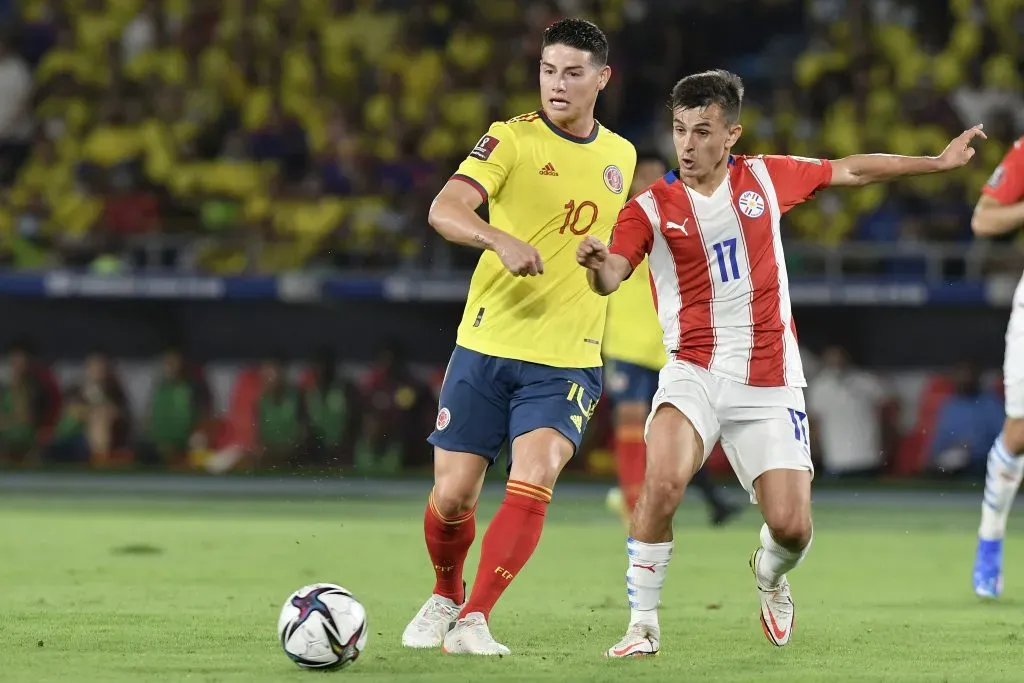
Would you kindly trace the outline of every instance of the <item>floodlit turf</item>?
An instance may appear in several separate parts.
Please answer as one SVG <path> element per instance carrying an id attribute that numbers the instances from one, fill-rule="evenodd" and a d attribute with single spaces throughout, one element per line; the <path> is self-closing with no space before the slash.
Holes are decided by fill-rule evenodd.
<path id="1" fill-rule="evenodd" d="M 94 683 L 166 681 L 241 682 L 321 680 L 326 675 L 365 681 L 559 681 L 755 681 L 759 683 L 817 681 L 986 681 L 1021 681 L 1024 669 L 1024 541 L 1009 545 L 1007 595 L 999 604 L 980 604 L 971 594 L 969 580 L 977 512 L 974 507 L 819 507 L 812 556 L 791 577 L 799 617 L 791 646 L 776 650 L 765 640 L 757 619 L 757 599 L 747 564 L 759 527 L 753 507 L 724 531 L 706 528 L 699 499 L 689 502 L 677 525 L 677 546 L 664 597 L 662 655 L 650 660 L 606 661 L 600 653 L 618 639 L 625 625 L 623 530 L 597 500 L 556 496 L 540 548 L 493 614 L 493 633 L 515 653 L 503 659 L 456 658 L 399 647 L 401 630 L 429 592 L 431 577 L 421 544 L 421 501 L 295 502 L 74 500 L 14 497 L 0 504 L 0 681 Z M 361 659 L 341 673 L 304 673 L 287 660 L 274 638 L 278 608 L 290 591 L 313 581 L 337 582 L 353 590 L 368 608 L 371 635 Z M 493 512 L 493 501 L 482 510 L 481 521 Z"/>

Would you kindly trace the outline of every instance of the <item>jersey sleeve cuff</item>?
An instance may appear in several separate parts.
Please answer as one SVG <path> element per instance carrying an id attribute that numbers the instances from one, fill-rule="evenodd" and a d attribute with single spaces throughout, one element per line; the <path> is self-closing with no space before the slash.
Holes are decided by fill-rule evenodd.
<path id="1" fill-rule="evenodd" d="M 488 193 L 481 183 L 469 176 L 461 173 L 457 173 L 451 176 L 451 179 L 459 180 L 472 186 L 481 196 L 484 202 L 488 202 Z"/>

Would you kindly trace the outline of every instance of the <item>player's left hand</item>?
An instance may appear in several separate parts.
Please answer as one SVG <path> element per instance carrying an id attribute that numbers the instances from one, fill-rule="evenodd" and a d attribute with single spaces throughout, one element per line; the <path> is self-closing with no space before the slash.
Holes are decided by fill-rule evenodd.
<path id="1" fill-rule="evenodd" d="M 592 270 L 599 270 L 606 260 L 609 254 L 608 248 L 601 240 L 591 235 L 584 238 L 578 246 L 576 254 L 578 263 L 585 268 Z"/>
<path id="2" fill-rule="evenodd" d="M 988 139 L 982 129 L 983 125 L 979 124 L 966 130 L 951 142 L 947 146 L 939 158 L 942 170 L 950 170 L 964 166 L 975 154 L 976 150 L 970 145 L 975 138 Z"/>

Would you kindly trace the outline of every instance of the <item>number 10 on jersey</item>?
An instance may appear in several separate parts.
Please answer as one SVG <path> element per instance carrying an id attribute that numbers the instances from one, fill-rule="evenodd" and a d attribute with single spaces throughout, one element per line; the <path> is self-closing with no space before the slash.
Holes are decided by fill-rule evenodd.
<path id="1" fill-rule="evenodd" d="M 559 234 L 565 234 L 567 229 L 574 235 L 586 235 L 598 218 L 598 206 L 593 202 L 588 200 L 577 204 L 573 199 L 563 205 L 566 212 L 562 225 L 559 230 Z"/>

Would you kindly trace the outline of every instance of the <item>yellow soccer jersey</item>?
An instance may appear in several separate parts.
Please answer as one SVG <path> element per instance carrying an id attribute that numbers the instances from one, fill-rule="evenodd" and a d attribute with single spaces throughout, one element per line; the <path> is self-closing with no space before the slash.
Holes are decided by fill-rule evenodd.
<path id="1" fill-rule="evenodd" d="M 490 224 L 536 247 L 544 263 L 544 274 L 532 277 L 512 277 L 493 251 L 484 251 L 473 274 L 464 315 L 458 330 L 457 344 L 483 354 L 566 368 L 600 367 L 601 363 L 601 342 L 605 328 L 607 300 L 590 291 L 584 270 L 576 263 L 575 252 L 584 235 L 593 234 L 606 243 L 630 186 L 636 162 L 636 151 L 630 142 L 595 123 L 593 133 L 582 139 L 559 130 L 542 112 L 535 112 L 492 124 L 453 176 L 473 185 L 488 202 Z"/>
<path id="2" fill-rule="evenodd" d="M 667 359 L 662 330 L 655 306 L 650 283 L 648 262 L 645 258 L 629 278 L 622 282 L 618 290 L 609 297 L 606 328 L 603 351 L 605 358 L 631 363 L 653 370 L 660 370 L 665 364 Z"/>

